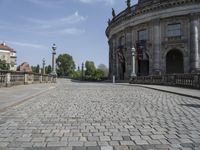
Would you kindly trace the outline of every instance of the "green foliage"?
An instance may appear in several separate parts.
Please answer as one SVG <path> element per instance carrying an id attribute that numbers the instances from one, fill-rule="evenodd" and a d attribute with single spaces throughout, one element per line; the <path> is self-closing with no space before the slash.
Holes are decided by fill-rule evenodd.
<path id="1" fill-rule="evenodd" d="M 33 74 L 34 73 L 39 73 L 40 67 L 39 65 L 35 66 L 31 66 Z"/>
<path id="2" fill-rule="evenodd" d="M 107 67 L 104 65 L 103 64 L 99 65 L 98 69 L 97 70 L 93 61 L 86 61 L 85 66 L 86 70 L 85 71 L 85 75 L 84 79 L 87 80 L 97 81 L 105 79 L 107 77 L 108 71 Z"/>
<path id="3" fill-rule="evenodd" d="M 85 74 L 86 76 L 90 77 L 94 77 L 95 75 L 96 68 L 94 62 L 92 61 L 86 61 L 85 64 L 85 69 L 86 67 Z"/>
<path id="4" fill-rule="evenodd" d="M 98 68 L 95 72 L 95 79 L 100 80 L 104 77 L 104 73 L 103 70 L 99 69 Z"/>
<path id="5" fill-rule="evenodd" d="M 106 65 L 102 64 L 101 63 L 98 67 L 99 70 L 103 71 L 103 77 L 108 77 L 109 71 Z"/>
<path id="6" fill-rule="evenodd" d="M 50 74 L 52 70 L 52 69 L 51 65 L 49 65 L 45 67 L 45 74 Z"/>
<path id="7" fill-rule="evenodd" d="M 79 80 L 82 76 L 82 72 L 79 70 L 73 72 L 73 77 L 75 78 L 79 78 Z"/>
<path id="8" fill-rule="evenodd" d="M 68 54 L 60 54 L 57 59 L 56 61 L 57 67 L 57 72 L 58 76 L 73 76 L 73 75 L 75 68 L 75 64 L 73 59 L 72 56 L 71 56 Z"/>
<path id="9" fill-rule="evenodd" d="M 7 64 L 5 60 L 1 60 L 0 58 L 0 70 L 9 70 L 10 68 L 9 64 Z"/>

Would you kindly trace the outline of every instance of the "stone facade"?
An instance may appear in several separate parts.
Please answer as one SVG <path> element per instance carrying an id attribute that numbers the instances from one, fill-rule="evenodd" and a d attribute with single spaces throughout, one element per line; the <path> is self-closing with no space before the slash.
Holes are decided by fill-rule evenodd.
<path id="1" fill-rule="evenodd" d="M 136 49 L 135 66 L 137 75 L 149 75 L 162 74 L 183 73 L 200 72 L 200 48 L 199 50 L 200 42 L 200 1 L 198 0 L 139 0 L 138 4 L 126 9 L 115 16 L 108 22 L 108 26 L 106 30 L 106 34 L 108 38 L 109 48 L 109 65 L 110 77 L 114 76 L 118 79 L 129 79 L 133 69 L 132 62 L 132 54 L 131 50 L 134 46 Z"/>
<path id="2" fill-rule="evenodd" d="M 9 65 L 9 69 L 13 71 L 16 71 L 17 67 L 16 60 L 17 56 L 16 58 L 16 51 L 11 48 L 4 43 L 3 43 L 1 44 L 0 45 L 0 60 L 2 60 L 7 61 L 5 62 Z"/>

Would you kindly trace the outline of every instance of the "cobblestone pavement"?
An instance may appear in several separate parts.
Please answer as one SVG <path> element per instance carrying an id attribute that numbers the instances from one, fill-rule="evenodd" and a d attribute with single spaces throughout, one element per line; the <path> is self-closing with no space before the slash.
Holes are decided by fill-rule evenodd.
<path id="1" fill-rule="evenodd" d="M 85 83 L 71 82 L 67 80 L 59 80 L 55 89 L 53 89 L 41 95 L 5 111 L 0 113 L 0 150 L 137 150 L 165 150 L 169 149 L 190 150 L 200 150 L 200 100 L 139 87 L 108 84 Z"/>

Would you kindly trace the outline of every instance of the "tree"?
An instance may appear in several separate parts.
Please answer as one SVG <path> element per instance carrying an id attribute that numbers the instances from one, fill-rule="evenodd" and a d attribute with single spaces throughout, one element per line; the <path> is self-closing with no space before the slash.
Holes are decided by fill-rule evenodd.
<path id="1" fill-rule="evenodd" d="M 35 66 L 31 66 L 33 74 L 34 73 L 39 73 L 40 67 L 39 65 Z"/>
<path id="2" fill-rule="evenodd" d="M 51 65 L 49 65 L 45 67 L 45 74 L 50 74 L 52 71 Z"/>
<path id="3" fill-rule="evenodd" d="M 9 68 L 9 64 L 7 64 L 5 60 L 1 60 L 0 58 L 0 70 L 9 70 L 10 66 Z"/>
<path id="4" fill-rule="evenodd" d="M 78 70 L 73 72 L 73 77 L 76 78 L 81 78 L 82 73 L 80 72 L 82 71 Z"/>
<path id="5" fill-rule="evenodd" d="M 94 62 L 92 61 L 86 61 L 85 64 L 85 69 L 86 67 L 85 74 L 85 75 L 90 77 L 94 77 L 95 75 L 96 68 Z"/>
<path id="6" fill-rule="evenodd" d="M 75 69 L 75 64 L 73 59 L 72 56 L 71 56 L 68 54 L 60 54 L 56 60 L 57 68 L 57 72 L 58 76 L 72 76 Z"/>
<path id="7" fill-rule="evenodd" d="M 103 77 L 108 77 L 109 70 L 108 69 L 106 65 L 102 64 L 101 63 L 98 67 L 98 69 L 103 71 L 104 75 L 103 73 Z"/>
<path id="8" fill-rule="evenodd" d="M 104 76 L 104 71 L 100 69 L 96 69 L 95 74 L 95 79 L 97 80 L 101 80 Z"/>

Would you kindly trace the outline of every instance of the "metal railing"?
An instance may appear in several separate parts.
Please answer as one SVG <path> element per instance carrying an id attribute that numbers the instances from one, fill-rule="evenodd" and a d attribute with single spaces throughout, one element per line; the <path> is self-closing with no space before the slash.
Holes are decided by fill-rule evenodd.
<path id="1" fill-rule="evenodd" d="M 200 74 L 173 74 L 171 75 L 166 75 L 148 76 L 143 76 L 133 77 L 130 79 L 130 83 L 133 84 L 154 84 L 161 85 L 178 86 L 192 88 L 196 88 L 200 89 Z"/>
<path id="2" fill-rule="evenodd" d="M 48 75 L 44 74 L 46 75 L 32 73 L 26 72 L 9 71 L 0 70 L 0 87 L 4 87 L 18 85 L 28 84 L 39 83 L 55 83 L 56 81 L 56 76 Z"/>

